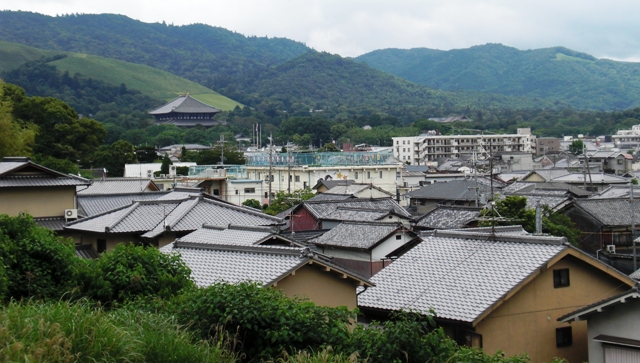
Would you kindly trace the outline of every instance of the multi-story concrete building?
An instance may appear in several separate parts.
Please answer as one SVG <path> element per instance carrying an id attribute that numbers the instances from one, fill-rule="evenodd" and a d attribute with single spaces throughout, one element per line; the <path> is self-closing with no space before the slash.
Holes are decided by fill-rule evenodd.
<path id="1" fill-rule="evenodd" d="M 533 151 L 536 156 L 540 156 L 550 154 L 556 154 L 561 152 L 560 138 L 545 137 L 537 138 L 534 137 L 532 140 Z"/>
<path id="2" fill-rule="evenodd" d="M 363 152 L 319 152 L 317 153 L 274 153 L 271 157 L 265 153 L 247 156 L 246 165 L 237 165 L 191 166 L 189 172 L 189 177 L 183 178 L 187 182 L 191 181 L 189 186 L 197 185 L 204 188 L 208 192 L 238 205 L 247 199 L 255 199 L 263 203 L 269 203 L 269 190 L 273 196 L 280 191 L 290 192 L 313 187 L 320 180 L 352 180 L 358 183 L 371 184 L 396 196 L 396 181 L 403 165 L 389 153 Z M 226 184 L 222 187 L 212 183 L 208 189 L 209 174 L 217 170 L 225 171 Z"/>
<path id="3" fill-rule="evenodd" d="M 471 155 L 475 153 L 480 156 L 486 156 L 495 152 L 532 152 L 531 142 L 532 137 L 530 128 L 519 128 L 516 134 L 488 135 L 479 134 L 475 135 L 439 135 L 432 133 L 409 137 L 393 137 L 393 152 L 395 157 L 401 161 L 413 165 L 421 165 L 444 157 L 459 158 L 465 155 Z"/>
<path id="4" fill-rule="evenodd" d="M 634 125 L 631 130 L 619 130 L 616 134 L 611 136 L 612 142 L 614 142 L 616 148 L 634 148 L 640 145 L 640 125 Z"/>

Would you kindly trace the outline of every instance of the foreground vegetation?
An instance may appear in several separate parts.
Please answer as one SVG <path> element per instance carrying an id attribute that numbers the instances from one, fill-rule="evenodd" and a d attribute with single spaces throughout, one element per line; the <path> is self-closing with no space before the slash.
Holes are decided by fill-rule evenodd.
<path id="1" fill-rule="evenodd" d="M 166 255 L 151 247 L 121 245 L 96 260 L 83 260 L 75 257 L 73 244 L 36 225 L 29 216 L 10 217 L 3 214 L 0 218 L 0 291 L 4 304 L 0 310 L 0 352 L 7 362 L 229 362 L 263 361 L 284 362 L 515 362 L 529 362 L 526 356 L 507 358 L 500 353 L 490 356 L 477 349 L 458 346 L 437 327 L 432 316 L 401 313 L 382 323 L 374 323 L 366 327 L 352 324 L 358 311 L 317 306 L 308 301 L 288 298 L 278 290 L 247 283 L 232 285 L 221 283 L 198 289 L 189 278 L 190 272 L 177 256 Z"/>

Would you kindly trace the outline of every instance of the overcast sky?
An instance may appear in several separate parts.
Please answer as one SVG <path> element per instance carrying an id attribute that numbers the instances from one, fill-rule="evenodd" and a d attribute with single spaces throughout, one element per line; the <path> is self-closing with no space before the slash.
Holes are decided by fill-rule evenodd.
<path id="1" fill-rule="evenodd" d="M 562 46 L 601 58 L 640 62 L 640 1 L 628 0 L 389 0 L 202 0 L 179 1 L 150 0 L 0 0 L 0 9 L 33 11 L 50 15 L 73 13 L 118 13 L 146 22 L 165 22 L 177 25 L 199 23 L 222 27 L 246 35 L 284 37 L 302 42 L 317 50 L 353 57 L 378 49 L 423 47 L 446 50 L 490 43 L 500 43 L 523 50 Z"/>

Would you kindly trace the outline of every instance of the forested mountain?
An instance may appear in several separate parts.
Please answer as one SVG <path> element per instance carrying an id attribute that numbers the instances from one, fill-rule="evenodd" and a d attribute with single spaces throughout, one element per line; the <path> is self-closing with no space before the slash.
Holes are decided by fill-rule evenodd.
<path id="1" fill-rule="evenodd" d="M 406 121 L 426 116 L 440 116 L 448 113 L 496 107 L 517 108 L 561 108 L 567 105 L 546 100 L 531 100 L 484 94 L 439 92 L 393 77 L 343 58 L 313 51 L 300 43 L 285 39 L 248 37 L 223 29 L 200 24 L 184 26 L 174 26 L 161 23 L 149 24 L 118 15 L 71 15 L 52 17 L 32 13 L 0 11 L 0 39 L 42 48 L 100 55 L 159 68 L 195 81 L 239 102 L 255 107 L 272 108 L 289 107 L 296 104 L 302 108 L 337 107 L 344 106 L 350 109 L 390 112 Z"/>
<path id="2" fill-rule="evenodd" d="M 246 37 L 222 28 L 199 24 L 183 26 L 175 26 L 162 23 L 145 23 L 120 15 L 107 14 L 95 15 L 69 15 L 54 17 L 27 12 L 0 11 L 0 40 L 25 44 L 37 48 L 92 54 L 152 66 L 184 77 L 209 87 L 222 88 L 232 83 L 238 83 L 267 67 L 293 58 L 309 50 L 304 44 L 283 38 Z"/>
<path id="3" fill-rule="evenodd" d="M 310 109 L 319 109 L 333 117 L 345 119 L 358 114 L 365 115 L 376 112 L 392 115 L 404 121 L 414 120 L 428 115 L 437 115 L 460 111 L 469 112 L 482 109 L 519 108 L 525 109 L 558 107 L 559 105 L 547 100 L 535 100 L 498 95 L 482 94 L 475 92 L 448 92 L 435 90 L 405 80 L 342 57 L 322 52 L 311 51 L 299 57 L 274 67 L 260 75 L 249 87 L 250 91 L 272 99 L 277 99 L 283 102 L 283 107 L 297 113 L 306 112 Z"/>
<path id="4" fill-rule="evenodd" d="M 407 50 L 393 49 L 379 50 L 357 57 L 357 61 L 364 62 L 373 67 L 429 87 L 444 90 L 467 90 L 533 98 L 546 98 L 560 100 L 580 109 L 597 109 L 602 110 L 625 109 L 640 106 L 640 63 L 617 62 L 603 59 L 597 59 L 587 54 L 577 52 L 561 47 L 522 51 L 498 44 L 489 44 L 465 49 L 443 51 L 421 48 Z"/>

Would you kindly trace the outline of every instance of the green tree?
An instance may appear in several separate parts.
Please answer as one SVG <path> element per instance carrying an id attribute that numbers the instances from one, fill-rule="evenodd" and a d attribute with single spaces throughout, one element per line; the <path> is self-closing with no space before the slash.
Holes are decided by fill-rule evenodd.
<path id="1" fill-rule="evenodd" d="M 170 172 L 170 165 L 173 165 L 173 163 L 169 157 L 167 153 L 165 153 L 165 154 L 162 161 L 160 172 L 160 174 L 169 174 Z"/>
<path id="2" fill-rule="evenodd" d="M 322 147 L 317 151 L 322 152 L 340 152 L 340 149 L 336 147 L 336 145 L 332 143 L 325 143 L 323 147 Z"/>
<path id="3" fill-rule="evenodd" d="M 481 226 L 502 225 L 521 225 L 528 232 L 533 233 L 536 229 L 536 214 L 535 209 L 527 209 L 527 198 L 522 196 L 512 195 L 495 202 L 494 209 L 488 208 L 481 212 L 481 216 L 485 219 L 478 224 Z M 569 242 L 575 245 L 579 243 L 581 232 L 573 222 L 567 216 L 560 213 L 551 211 L 548 206 L 543 205 L 541 209 L 542 217 L 542 232 L 555 236 L 566 237 Z"/>
<path id="4" fill-rule="evenodd" d="M 176 315 L 182 324 L 187 324 L 204 340 L 210 339 L 216 332 L 213 327 L 222 326 L 231 334 L 237 336 L 243 343 L 239 345 L 249 361 L 257 361 L 261 358 L 276 357 L 284 351 L 290 352 L 302 349 L 316 349 L 326 345 L 337 348 L 342 346 L 349 336 L 350 324 L 355 315 L 345 308 L 330 308 L 317 306 L 310 302 L 288 298 L 279 289 L 265 288 L 253 283 L 245 283 L 233 284 L 217 283 L 205 288 L 192 290 L 175 299 Z"/>
<path id="5" fill-rule="evenodd" d="M 96 166 L 106 168 L 110 177 L 120 177 L 124 176 L 125 164 L 130 164 L 136 162 L 136 153 L 133 145 L 123 140 L 120 140 L 110 145 L 103 145 L 99 147 L 94 156 L 94 160 L 93 164 Z"/>
<path id="6" fill-rule="evenodd" d="M 151 163 L 155 162 L 159 158 L 155 149 L 156 148 L 152 146 L 142 145 L 144 146 L 139 146 L 135 148 L 136 159 L 141 163 Z"/>
<path id="7" fill-rule="evenodd" d="M 271 215 L 275 215 L 301 203 L 303 200 L 307 200 L 311 198 L 316 195 L 311 189 L 307 188 L 308 189 L 297 190 L 291 193 L 288 193 L 284 191 L 280 191 L 276 193 L 275 197 L 271 204 L 264 211 L 264 212 Z"/>
<path id="8" fill-rule="evenodd" d="M 158 297 L 162 299 L 167 299 L 193 287 L 190 270 L 181 259 L 179 255 L 162 253 L 155 247 L 138 246 L 128 243 L 121 243 L 112 250 L 104 253 L 97 260 L 89 261 L 79 278 L 85 295 L 97 299 L 103 303 L 122 302 L 140 297 Z"/>
<path id="9" fill-rule="evenodd" d="M 582 140 L 574 140 L 569 146 L 569 152 L 575 155 L 582 155 L 584 151 L 584 144 Z"/>
<path id="10" fill-rule="evenodd" d="M 79 260 L 75 255 L 75 247 L 71 240 L 58 237 L 51 231 L 36 224 L 31 216 L 24 214 L 14 217 L 0 214 L 0 264 L 4 266 L 6 278 L 6 296 L 16 299 L 29 298 L 59 298 L 74 287 L 75 271 Z"/>
<path id="11" fill-rule="evenodd" d="M 9 97 L 9 91 L 6 98 L 4 94 L 5 85 L 0 81 L 0 158 L 7 156 L 30 156 L 32 151 L 32 146 L 34 143 L 37 130 L 35 126 L 28 124 L 21 125 L 13 120 L 12 111 L 12 101 Z"/>
<path id="12" fill-rule="evenodd" d="M 79 168 L 77 164 L 68 160 L 64 159 L 59 159 L 49 156 L 41 156 L 41 155 L 34 158 L 34 162 L 38 164 L 56 171 L 67 174 L 72 174 L 77 175 L 79 172 Z"/>
<path id="13" fill-rule="evenodd" d="M 242 205 L 261 210 L 261 205 L 259 201 L 255 199 L 246 199 L 242 204 Z"/>
<path id="14" fill-rule="evenodd" d="M 37 126 L 37 135 L 33 149 L 34 153 L 51 156 L 56 158 L 69 160 L 73 162 L 81 161 L 87 163 L 95 149 L 103 143 L 106 133 L 104 126 L 96 121 L 86 118 L 79 118 L 77 113 L 67 104 L 57 99 L 48 97 L 18 97 L 19 101 L 13 104 L 13 114 L 14 118 L 26 124 L 33 124 Z"/>

